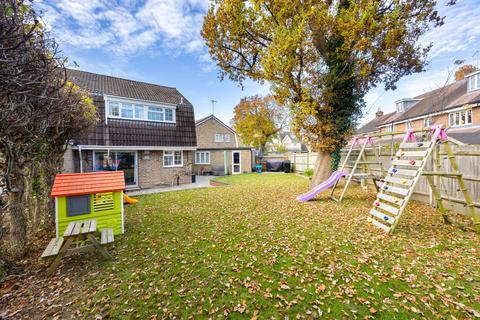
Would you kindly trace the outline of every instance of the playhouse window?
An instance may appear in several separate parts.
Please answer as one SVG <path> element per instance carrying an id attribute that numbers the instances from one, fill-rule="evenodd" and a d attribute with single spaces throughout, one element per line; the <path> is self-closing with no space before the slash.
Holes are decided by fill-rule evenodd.
<path id="1" fill-rule="evenodd" d="M 67 216 L 69 217 L 86 214 L 91 214 L 90 195 L 82 195 L 80 196 L 71 196 L 67 197 Z"/>

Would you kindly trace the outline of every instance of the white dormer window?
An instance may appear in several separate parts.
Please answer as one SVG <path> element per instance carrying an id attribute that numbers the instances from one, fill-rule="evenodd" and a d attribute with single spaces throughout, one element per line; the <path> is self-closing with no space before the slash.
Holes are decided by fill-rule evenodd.
<path id="1" fill-rule="evenodd" d="M 173 106 L 161 105 L 159 104 L 143 103 L 134 102 L 121 99 L 111 98 L 107 98 L 105 100 L 108 118 L 126 119 L 133 120 L 138 120 L 155 122 L 174 123 L 176 122 L 176 108 Z"/>
<path id="2" fill-rule="evenodd" d="M 469 92 L 480 89 L 480 72 L 475 73 L 477 74 L 473 74 L 467 77 L 468 81 L 468 83 L 467 87 L 468 87 L 467 91 Z"/>
<path id="3" fill-rule="evenodd" d="M 416 99 L 406 98 L 408 99 L 403 99 L 396 101 L 396 112 L 399 113 L 403 112 L 409 109 L 421 99 Z"/>

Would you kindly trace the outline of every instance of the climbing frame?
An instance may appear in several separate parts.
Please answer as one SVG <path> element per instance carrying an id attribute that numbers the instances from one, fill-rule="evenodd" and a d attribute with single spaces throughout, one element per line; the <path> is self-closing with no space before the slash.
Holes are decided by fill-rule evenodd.
<path id="1" fill-rule="evenodd" d="M 346 178 L 346 182 L 338 199 L 335 196 L 335 191 L 337 187 L 337 182 L 333 187 L 330 196 L 334 201 L 341 202 L 353 178 L 364 179 L 372 179 L 375 186 L 377 186 L 377 180 L 381 179 L 379 175 L 374 175 L 370 169 L 371 164 L 380 166 L 380 171 L 383 172 L 383 168 L 382 163 L 378 160 L 378 156 L 376 157 L 377 161 L 367 161 L 365 154 L 368 145 L 373 146 L 373 138 L 369 136 L 366 136 L 363 143 L 360 148 L 355 148 L 356 146 L 360 146 L 360 138 L 355 137 L 340 168 L 340 171 L 345 171 L 347 167 L 352 167 Z M 349 163 L 350 157 L 355 157 L 356 155 L 355 161 L 350 166 Z"/>
<path id="2" fill-rule="evenodd" d="M 438 207 L 444 218 L 447 222 L 446 210 L 443 205 L 441 195 L 432 178 L 434 176 L 455 176 L 457 179 L 475 225 L 479 226 L 480 218 L 475 215 L 473 203 L 464 182 L 462 175 L 458 169 L 458 165 L 453 152 L 448 142 L 445 131 L 440 127 L 434 128 L 432 140 L 423 142 L 415 142 L 415 137 L 412 130 L 407 130 L 407 133 L 396 154 L 391 167 L 388 172 L 373 204 L 370 214 L 369 220 L 376 226 L 388 233 L 392 233 L 395 229 L 408 203 L 421 176 L 425 175 L 430 186 Z M 427 161 L 437 148 L 439 143 L 443 143 L 447 152 L 452 168 L 452 172 L 443 172 L 437 171 L 433 172 L 425 171 Z M 435 166 L 440 167 L 440 162 L 437 162 Z"/>

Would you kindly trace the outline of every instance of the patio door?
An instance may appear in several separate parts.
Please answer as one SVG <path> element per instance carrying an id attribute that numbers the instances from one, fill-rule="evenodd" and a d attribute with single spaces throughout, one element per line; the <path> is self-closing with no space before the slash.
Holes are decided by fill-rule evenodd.
<path id="1" fill-rule="evenodd" d="M 240 174 L 241 172 L 241 156 L 240 151 L 232 151 L 232 174 Z"/>
<path id="2" fill-rule="evenodd" d="M 132 187 L 137 186 L 137 153 L 128 151 L 94 151 L 94 171 L 115 171 L 120 170 L 124 171 L 125 177 L 125 182 L 127 187 Z"/>

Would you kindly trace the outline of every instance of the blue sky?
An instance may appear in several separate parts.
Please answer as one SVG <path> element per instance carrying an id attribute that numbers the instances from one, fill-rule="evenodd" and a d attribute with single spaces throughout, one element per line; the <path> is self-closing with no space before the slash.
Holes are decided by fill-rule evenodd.
<path id="1" fill-rule="evenodd" d="M 43 12 L 44 19 L 59 44 L 62 51 L 72 61 L 76 61 L 83 70 L 175 87 L 189 99 L 195 107 L 195 115 L 197 119 L 211 114 L 211 99 L 216 99 L 215 115 L 228 123 L 233 114 L 233 108 L 242 97 L 257 94 L 268 94 L 268 86 L 247 82 L 243 90 L 237 84 L 227 80 L 221 82 L 218 78 L 218 69 L 210 59 L 199 33 L 201 28 L 203 17 L 208 7 L 208 1 L 202 0 L 38 0 L 35 5 Z M 480 48 L 480 0 L 459 0 L 457 5 L 450 7 L 444 6 L 445 1 L 440 1 L 438 7 L 442 15 L 447 16 L 445 25 L 430 32 L 421 39 L 423 44 L 433 43 L 426 72 L 403 78 L 398 84 L 398 90 L 385 92 L 382 88 L 373 89 L 365 98 L 367 106 L 362 122 L 370 120 L 379 107 L 385 112 L 394 111 L 394 102 L 399 99 L 414 96 L 441 86 L 451 79 L 455 68 L 453 62 L 459 58 L 475 65 L 480 58 L 480 54 L 474 55 Z"/>

